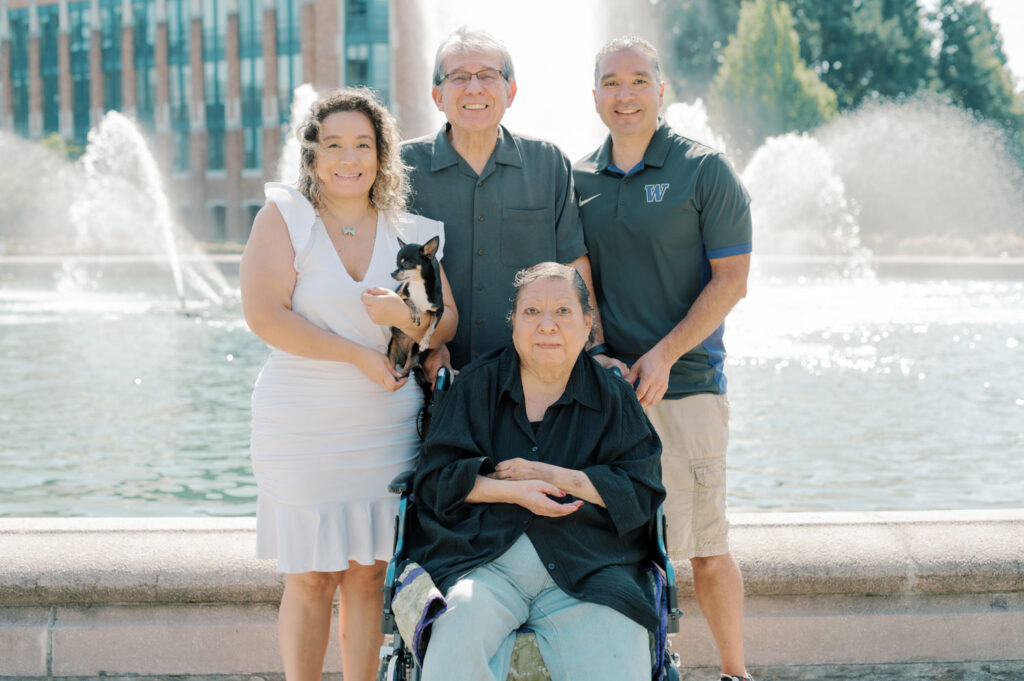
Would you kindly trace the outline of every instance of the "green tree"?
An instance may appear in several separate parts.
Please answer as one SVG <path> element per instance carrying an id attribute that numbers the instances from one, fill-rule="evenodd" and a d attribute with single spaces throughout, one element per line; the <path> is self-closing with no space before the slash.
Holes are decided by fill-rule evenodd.
<path id="1" fill-rule="evenodd" d="M 803 58 L 824 82 L 836 92 L 839 110 L 854 109 L 867 99 L 912 94 L 928 86 L 933 63 L 930 53 L 931 36 L 923 29 L 921 11 L 916 0 L 860 0 L 856 2 L 823 2 L 819 0 L 788 0 L 794 16 L 796 30 L 801 37 L 800 51 Z"/>
<path id="2" fill-rule="evenodd" d="M 662 10 L 660 18 L 667 34 L 663 42 L 666 48 L 664 76 L 680 100 L 688 101 L 707 96 L 708 89 L 720 66 L 723 50 L 730 36 L 736 28 L 741 0 L 671 0 L 655 5 Z"/>
<path id="3" fill-rule="evenodd" d="M 1001 37 L 993 25 L 985 7 L 975 0 L 942 0 L 938 15 L 941 22 L 941 44 L 937 68 L 937 87 L 956 103 L 991 121 L 997 122 L 1019 139 L 1024 123 L 1015 99 L 1012 77 L 1007 65 Z"/>
<path id="4" fill-rule="evenodd" d="M 742 4 L 737 32 L 729 41 L 723 53 L 724 60 L 709 90 L 709 110 L 717 129 L 724 131 L 730 142 L 730 153 L 746 159 L 766 137 L 793 131 L 809 130 L 834 117 L 837 111 L 836 94 L 816 76 L 800 58 L 799 43 L 788 4 L 776 0 L 757 0 Z"/>

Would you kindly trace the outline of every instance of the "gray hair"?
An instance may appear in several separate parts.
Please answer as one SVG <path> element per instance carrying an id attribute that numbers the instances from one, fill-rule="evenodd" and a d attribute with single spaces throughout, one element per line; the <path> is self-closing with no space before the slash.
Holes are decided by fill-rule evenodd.
<path id="1" fill-rule="evenodd" d="M 470 28 L 464 25 L 457 29 L 441 43 L 436 53 L 433 75 L 433 84 L 438 87 L 442 82 L 445 75 L 444 70 L 444 61 L 452 55 L 479 52 L 496 54 L 502 59 L 502 70 L 507 81 L 511 82 L 515 80 L 511 56 L 505 44 L 484 30 Z"/>
<path id="2" fill-rule="evenodd" d="M 594 68 L 594 80 L 597 85 L 601 76 L 599 69 L 602 60 L 610 55 L 627 50 L 632 50 L 647 57 L 652 63 L 656 80 L 661 81 L 661 75 L 658 54 L 656 48 L 648 41 L 638 36 L 630 35 L 615 38 L 606 43 L 598 52 L 595 57 Z"/>
<path id="3" fill-rule="evenodd" d="M 507 316 L 507 321 L 511 327 L 522 291 L 529 285 L 539 280 L 546 279 L 562 280 L 571 284 L 585 316 L 591 316 L 593 309 L 589 301 L 590 293 L 580 273 L 572 265 L 565 265 L 555 262 L 543 262 L 529 268 L 520 270 L 515 274 L 513 284 L 515 292 L 511 301 L 512 306 Z"/>

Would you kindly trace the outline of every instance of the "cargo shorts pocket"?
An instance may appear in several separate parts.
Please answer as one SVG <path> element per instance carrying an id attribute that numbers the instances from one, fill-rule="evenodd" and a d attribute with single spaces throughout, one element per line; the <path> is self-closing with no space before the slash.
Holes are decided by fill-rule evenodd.
<path id="1" fill-rule="evenodd" d="M 505 266 L 528 267 L 544 261 L 556 259 L 555 232 L 550 209 L 546 208 L 536 209 L 513 209 L 507 208 L 502 211 L 501 260 Z"/>
<path id="2" fill-rule="evenodd" d="M 710 460 L 697 460 L 693 462 L 692 468 L 696 484 L 700 487 L 708 489 L 715 489 L 725 487 L 726 475 L 725 462 L 720 459 L 712 459 Z"/>
<path id="3" fill-rule="evenodd" d="M 725 462 L 722 458 L 695 460 L 692 465 L 695 482 L 693 512 L 694 556 L 716 555 L 727 551 L 728 523 L 726 515 L 726 473 Z"/>

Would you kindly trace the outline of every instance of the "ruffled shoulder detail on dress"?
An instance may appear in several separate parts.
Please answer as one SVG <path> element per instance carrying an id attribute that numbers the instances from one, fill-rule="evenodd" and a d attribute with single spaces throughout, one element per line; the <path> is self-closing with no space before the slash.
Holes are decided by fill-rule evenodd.
<path id="1" fill-rule="evenodd" d="M 265 184 L 265 192 L 266 200 L 275 204 L 285 220 L 293 248 L 296 254 L 300 253 L 308 243 L 317 214 L 312 204 L 294 187 L 285 183 L 272 182 Z"/>
<path id="2" fill-rule="evenodd" d="M 406 212 L 397 212 L 389 215 L 389 222 L 397 237 L 408 243 L 415 243 L 422 244 L 435 236 L 440 236 L 440 243 L 437 255 L 438 261 L 443 258 L 445 241 L 444 226 L 442 222 Z"/>

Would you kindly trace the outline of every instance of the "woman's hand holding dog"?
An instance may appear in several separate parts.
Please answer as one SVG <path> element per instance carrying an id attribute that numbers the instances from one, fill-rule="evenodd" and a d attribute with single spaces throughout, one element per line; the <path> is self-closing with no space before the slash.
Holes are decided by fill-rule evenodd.
<path id="1" fill-rule="evenodd" d="M 393 392 L 405 385 L 408 380 L 408 376 L 402 377 L 385 354 L 368 347 L 362 347 L 353 363 L 372 381 Z"/>
<path id="2" fill-rule="evenodd" d="M 407 304 L 395 291 L 380 286 L 363 291 L 361 299 L 371 320 L 377 325 L 398 327 L 404 331 L 419 329 L 418 325 L 413 322 L 411 311 Z"/>

